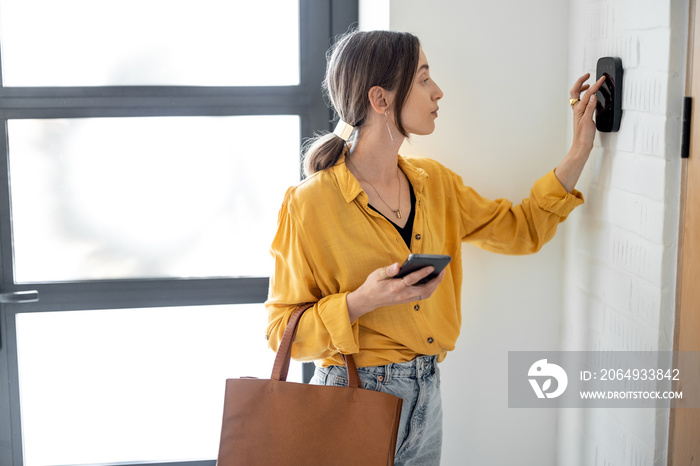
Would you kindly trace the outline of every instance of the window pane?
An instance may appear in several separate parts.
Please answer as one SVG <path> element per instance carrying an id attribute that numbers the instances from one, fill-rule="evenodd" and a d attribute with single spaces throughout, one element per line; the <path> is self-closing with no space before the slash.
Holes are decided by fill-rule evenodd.
<path id="1" fill-rule="evenodd" d="M 269 276 L 273 265 L 268 250 L 276 229 L 277 216 L 286 188 L 299 182 L 299 116 L 258 116 L 252 117 L 224 117 L 9 120 L 10 165 L 16 282 L 66 281 L 86 279 Z"/>
<path id="2" fill-rule="evenodd" d="M 275 354 L 267 347 L 265 336 L 267 313 L 261 303 L 248 305 L 37 313 L 18 314 L 16 318 L 17 326 L 21 408 L 25 462 L 26 466 L 210 459 L 216 458 L 221 425 L 225 379 L 244 376 L 270 378 Z M 301 363 L 292 362 L 289 380 L 301 382 Z"/>
<path id="3" fill-rule="evenodd" d="M 6 86 L 90 86 L 113 85 L 215 85 L 219 86 L 295 85 L 299 83 L 299 6 L 296 0 L 257 0 L 253 1 L 213 0 L 131 0 L 109 1 L 81 0 L 0 0 L 3 51 L 3 77 Z"/>

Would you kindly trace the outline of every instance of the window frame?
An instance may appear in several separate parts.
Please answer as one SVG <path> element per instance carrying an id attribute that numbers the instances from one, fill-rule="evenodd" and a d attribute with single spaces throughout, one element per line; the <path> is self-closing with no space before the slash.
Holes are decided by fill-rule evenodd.
<path id="1" fill-rule="evenodd" d="M 316 130 L 331 129 L 333 114 L 324 101 L 320 87 L 325 71 L 325 53 L 334 38 L 358 23 L 358 0 L 300 0 L 300 84 L 291 86 L 236 87 L 172 86 L 34 87 L 4 87 L 0 74 L 0 171 L 5 173 L 0 182 L 0 464 L 24 465 L 18 378 L 17 346 L 15 316 L 21 313 L 36 312 L 254 303 L 261 303 L 267 298 L 269 277 L 239 277 L 93 280 L 49 283 L 14 283 L 9 167 L 8 119 L 23 119 L 188 116 L 295 115 L 300 117 L 300 140 L 311 137 Z M 150 463 L 154 465 L 213 466 L 216 460 Z M 22 303 L 17 292 L 38 291 L 39 301 Z M 305 380 L 310 378 L 308 365 L 305 369 Z"/>

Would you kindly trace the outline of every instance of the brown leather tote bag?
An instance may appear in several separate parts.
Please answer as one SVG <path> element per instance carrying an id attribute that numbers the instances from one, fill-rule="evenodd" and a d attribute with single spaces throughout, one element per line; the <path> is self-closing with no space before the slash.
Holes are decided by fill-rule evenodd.
<path id="1" fill-rule="evenodd" d="M 344 355 L 348 372 L 348 387 L 310 385 L 286 381 L 290 361 L 292 344 L 300 317 L 312 305 L 304 305 L 296 310 L 290 318 L 274 363 L 271 379 L 244 378 L 226 380 L 223 421 L 217 466 L 324 465 L 369 465 L 393 465 L 402 403 L 402 399 L 393 395 L 362 389 L 358 373 L 351 355 Z"/>

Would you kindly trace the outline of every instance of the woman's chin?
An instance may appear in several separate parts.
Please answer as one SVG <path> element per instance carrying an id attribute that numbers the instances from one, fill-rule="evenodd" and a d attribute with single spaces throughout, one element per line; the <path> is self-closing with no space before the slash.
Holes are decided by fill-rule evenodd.
<path id="1" fill-rule="evenodd" d="M 429 135 L 433 133 L 435 129 L 435 124 L 433 121 L 432 124 L 423 126 L 424 127 L 418 128 L 408 129 L 408 132 L 413 135 L 423 136 L 425 135 Z"/>

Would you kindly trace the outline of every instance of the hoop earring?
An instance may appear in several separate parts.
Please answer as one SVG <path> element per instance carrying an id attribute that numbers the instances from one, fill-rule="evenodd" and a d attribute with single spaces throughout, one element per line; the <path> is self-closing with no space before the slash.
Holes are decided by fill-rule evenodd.
<path id="1" fill-rule="evenodd" d="M 389 125 L 388 122 L 389 111 L 387 110 L 385 113 L 385 122 L 387 129 L 389 133 L 390 138 L 393 143 L 394 139 Z"/>

